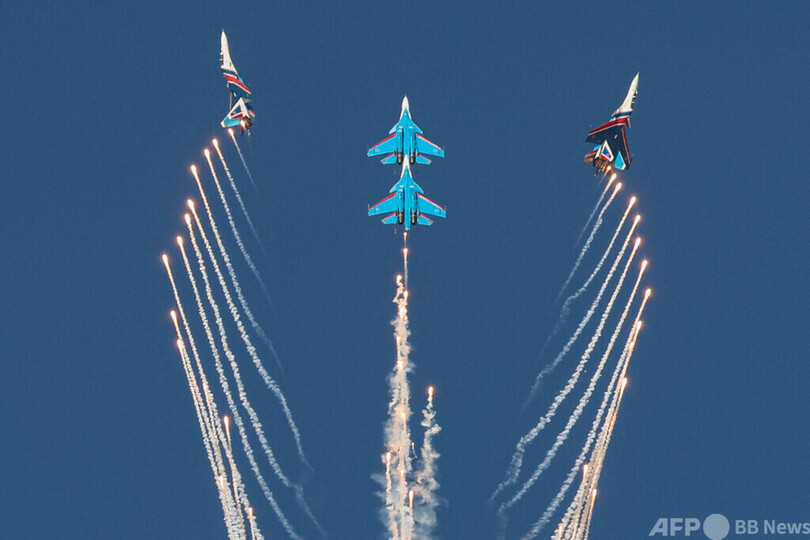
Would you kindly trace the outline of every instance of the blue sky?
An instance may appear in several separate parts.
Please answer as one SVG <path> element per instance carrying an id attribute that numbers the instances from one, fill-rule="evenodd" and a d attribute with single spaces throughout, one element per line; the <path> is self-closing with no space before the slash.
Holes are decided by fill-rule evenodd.
<path id="1" fill-rule="evenodd" d="M 0 522 L 8 538 L 221 538 L 225 530 L 167 313 L 174 305 L 159 254 L 172 250 L 186 199 L 196 191 L 187 166 L 203 164 L 202 149 L 220 130 L 228 99 L 218 67 L 219 31 L 227 30 L 235 64 L 254 91 L 257 120 L 250 137 L 240 138 L 259 190 L 242 185 L 268 255 L 259 260 L 274 304 L 264 302 L 246 267 L 238 268 L 258 317 L 273 340 L 285 368 L 283 383 L 315 472 L 306 484 L 311 503 L 332 538 L 379 538 L 382 534 L 372 474 L 379 471 L 387 396 L 385 378 L 394 360 L 392 333 L 394 277 L 401 264 L 399 237 L 365 213 L 396 181 L 397 171 L 364 156 L 396 121 L 402 96 L 408 94 L 414 120 L 448 155 L 413 174 L 432 200 L 447 206 L 448 218 L 412 235 L 410 267 L 415 409 L 428 382 L 437 385 L 442 508 L 437 533 L 444 538 L 493 538 L 495 517 L 486 504 L 528 422 L 517 414 L 535 374 L 547 360 L 536 356 L 557 319 L 552 303 L 576 256 L 575 240 L 601 191 L 583 158 L 586 132 L 609 118 L 636 72 L 642 73 L 629 138 L 634 162 L 622 178 L 639 200 L 652 298 L 602 480 L 592 530 L 593 538 L 645 537 L 659 517 L 725 514 L 731 519 L 810 520 L 806 507 L 808 383 L 808 189 L 806 159 L 808 8 L 803 3 L 513 3 L 482 7 L 459 2 L 342 6 L 332 3 L 233 3 L 191 10 L 177 2 L 143 2 L 126 7 L 19 3 L 5 7 L 0 28 L 5 128 L 0 135 L 1 419 Z M 572 452 L 516 519 L 515 535 L 540 514 L 574 456 Z M 258 509 L 267 536 L 281 533 L 268 508 Z M 255 382 L 256 405 L 272 412 L 273 399 Z M 232 146 L 224 145 L 232 170 L 242 173 Z M 295 449 L 281 441 L 278 449 L 286 460 Z"/>

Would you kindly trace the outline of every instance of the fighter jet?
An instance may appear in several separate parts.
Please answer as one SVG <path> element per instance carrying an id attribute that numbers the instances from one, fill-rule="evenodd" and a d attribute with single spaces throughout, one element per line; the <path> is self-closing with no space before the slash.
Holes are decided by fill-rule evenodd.
<path id="1" fill-rule="evenodd" d="M 584 161 L 591 164 L 600 172 L 606 172 L 609 167 L 619 170 L 623 170 L 629 167 L 632 159 L 630 154 L 626 136 L 626 128 L 630 127 L 630 116 L 633 111 L 636 99 L 639 73 L 634 78 L 623 102 L 608 122 L 589 132 L 586 142 L 595 144 L 593 150 L 584 156 Z"/>
<path id="2" fill-rule="evenodd" d="M 444 157 L 445 153 L 443 149 L 423 136 L 422 131 L 413 121 L 410 114 L 408 99 L 406 95 L 402 102 L 401 116 L 397 124 L 393 126 L 389 132 L 390 135 L 369 149 L 367 154 L 369 157 L 383 155 L 382 164 L 403 163 L 405 155 L 410 163 L 430 164 L 431 160 L 426 155 Z"/>
<path id="3" fill-rule="evenodd" d="M 255 116 L 250 100 L 251 91 L 237 72 L 230 55 L 227 37 L 223 29 L 221 36 L 221 69 L 226 80 L 230 95 L 230 109 L 227 115 L 221 122 L 221 126 L 225 128 L 239 126 L 242 134 L 249 130 Z"/>
<path id="4" fill-rule="evenodd" d="M 446 210 L 425 197 L 422 189 L 414 180 L 411 173 L 409 160 L 405 160 L 402 165 L 402 172 L 400 180 L 391 188 L 390 195 L 380 201 L 368 210 L 368 215 L 373 216 L 383 214 L 387 214 L 381 221 L 385 224 L 397 224 L 404 225 L 407 232 L 414 224 L 430 226 L 433 222 L 427 215 L 446 218 Z"/>

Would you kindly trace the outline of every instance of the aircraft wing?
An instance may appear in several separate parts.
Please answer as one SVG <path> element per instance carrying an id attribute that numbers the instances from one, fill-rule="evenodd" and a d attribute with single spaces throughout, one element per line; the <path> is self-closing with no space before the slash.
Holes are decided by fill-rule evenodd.
<path id="1" fill-rule="evenodd" d="M 626 134 L 626 128 L 629 118 L 627 117 L 622 117 L 610 121 L 596 128 L 589 133 L 586 141 L 600 146 L 605 140 L 616 157 L 617 164 L 619 164 L 619 155 L 621 156 L 622 166 L 615 167 L 622 170 L 628 167 L 632 159 L 630 155 Z"/>
<path id="2" fill-rule="evenodd" d="M 247 119 L 251 121 L 256 116 L 250 105 L 246 102 L 244 98 L 240 98 L 221 122 L 221 127 L 233 127 L 240 126 L 243 119 Z"/>
<path id="3" fill-rule="evenodd" d="M 229 47 L 226 35 L 222 30 L 221 39 L 221 69 L 226 80 L 229 90 L 238 98 L 247 97 L 252 93 L 242 78 L 239 76 L 230 56 Z"/>
<path id="4" fill-rule="evenodd" d="M 418 207 L 419 214 L 426 214 L 444 218 L 446 215 L 446 210 L 427 198 L 422 193 L 417 193 Z"/>
<path id="5" fill-rule="evenodd" d="M 368 215 L 371 216 L 387 213 L 395 213 L 398 211 L 402 212 L 403 210 L 398 191 L 395 191 L 368 209 Z"/>
<path id="6" fill-rule="evenodd" d="M 369 149 L 367 155 L 369 157 L 381 155 L 390 155 L 401 149 L 400 139 L 397 133 L 393 133 Z"/>
<path id="7" fill-rule="evenodd" d="M 430 155 L 438 157 L 444 157 L 445 153 L 443 149 L 434 143 L 430 141 L 420 134 L 415 135 L 417 143 L 417 153 L 424 155 Z"/>

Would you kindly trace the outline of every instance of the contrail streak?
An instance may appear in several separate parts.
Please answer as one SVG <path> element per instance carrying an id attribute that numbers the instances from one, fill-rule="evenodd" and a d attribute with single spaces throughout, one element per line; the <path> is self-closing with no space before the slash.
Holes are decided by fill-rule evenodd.
<path id="1" fill-rule="evenodd" d="M 228 271 L 228 275 L 231 279 L 231 283 L 236 293 L 236 297 L 239 301 L 239 304 L 247 317 L 253 330 L 267 345 L 276 361 L 276 364 L 283 375 L 284 371 L 281 365 L 281 361 L 276 353 L 276 349 L 270 339 L 256 320 L 248 305 L 239 282 L 236 278 L 236 274 L 231 263 L 231 259 L 226 251 L 216 223 L 214 220 L 214 214 L 211 210 L 211 206 L 208 203 L 208 199 L 205 195 L 199 175 L 197 173 L 197 167 L 191 165 L 191 173 L 194 177 L 202 199 L 211 229 L 214 233 L 214 238 L 217 242 L 217 246 L 222 259 L 225 263 L 225 267 Z M 251 354 L 251 358 L 256 365 L 256 367 L 269 388 L 271 383 L 275 386 L 275 382 L 267 372 L 258 356 Z M 214 173 L 214 179 L 217 185 L 217 189 L 222 197 L 222 200 L 225 205 L 226 211 L 228 208 L 222 190 L 219 186 L 219 181 Z M 235 319 L 240 317 L 238 311 L 233 310 L 231 312 Z M 211 165 L 212 174 L 214 170 L 209 153 L 208 160 L 208 164 Z M 230 298 L 230 293 L 225 289 L 226 298 Z M 299 451 L 303 457 L 303 450 L 299 445 Z M 233 221 L 230 217 L 230 210 L 228 210 L 229 218 L 232 224 Z M 219 265 L 216 265 L 214 269 L 219 271 Z M 248 353 L 253 346 L 249 345 Z M 259 277 L 262 288 L 264 285 Z M 241 327 L 241 322 L 236 324 Z M 307 467 L 312 469 L 307 462 Z M 265 289 L 265 295 L 267 295 L 267 290 Z M 267 296 L 268 302 L 270 297 Z M 202 227 L 199 228 L 202 232 Z"/>
<path id="2" fill-rule="evenodd" d="M 592 393 L 604 367 L 615 339 L 612 338 L 605 354 L 599 363 L 590 383 L 563 430 L 557 437 L 554 444 L 547 453 L 545 458 L 518 492 L 508 501 L 503 503 L 499 509 L 498 514 L 502 521 L 502 530 L 506 522 L 505 511 L 518 502 L 527 491 L 532 487 L 539 477 L 548 467 L 550 463 L 556 455 L 558 449 L 566 440 L 573 426 L 578 420 Z M 641 241 L 637 239 L 618 281 L 601 317 L 598 325 L 582 357 L 585 361 L 589 358 L 599 339 L 602 331 L 611 312 L 614 303 L 621 289 L 623 282 Z M 631 296 L 622 318 L 622 323 L 632 297 Z M 578 371 L 584 365 L 581 361 Z M 642 273 L 645 266 L 643 264 Z M 621 328 L 617 326 L 617 331 Z M 546 524 L 543 523 L 540 528 Z"/>
<path id="3" fill-rule="evenodd" d="M 197 212 L 193 201 L 189 200 L 188 205 L 193 215 L 210 260 L 223 292 L 231 314 L 249 354 L 265 379 L 265 383 L 275 395 L 281 404 L 291 430 L 296 441 L 302 463 L 311 469 L 303 453 L 300 438 L 300 434 L 293 420 L 285 397 L 276 383 L 263 368 L 255 350 L 240 319 L 238 311 L 231 296 Z M 303 488 L 298 484 L 291 481 L 282 470 L 265 436 L 261 422 L 257 414 L 248 400 L 234 356 L 227 347 L 227 337 L 223 326 L 220 326 L 220 337 L 228 359 L 229 359 L 242 403 L 250 418 L 261 445 L 276 475 L 286 487 L 293 489 L 299 505 L 319 531 L 322 537 L 327 535 L 313 514 L 303 495 Z M 192 243 L 199 259 L 203 256 L 192 235 Z M 186 220 L 191 234 L 193 234 L 190 220 Z M 222 318 L 218 318 L 218 326 Z M 220 249 L 225 252 L 220 244 Z"/>
<path id="4" fill-rule="evenodd" d="M 176 325 L 178 332 L 177 346 L 179 350 L 192 395 L 207 455 L 215 478 L 222 478 L 225 474 L 224 470 L 215 460 L 208 426 L 206 426 L 205 414 L 202 409 L 204 406 L 201 401 L 196 384 L 196 380 L 190 366 L 190 360 L 178 327 Z M 216 486 L 223 510 L 223 515 L 229 538 L 235 539 L 242 538 L 244 531 L 237 528 L 238 514 L 235 502 L 231 495 L 230 490 L 223 490 L 220 486 Z"/>
<path id="5" fill-rule="evenodd" d="M 594 269 L 583 285 L 576 291 L 566 299 L 561 309 L 560 316 L 554 328 L 541 349 L 540 356 L 542 356 L 551 341 L 566 322 L 570 311 L 570 307 L 574 300 L 581 296 L 599 272 L 612 249 L 615 242 L 632 208 L 636 202 L 636 197 L 632 197 L 608 245 Z M 545 367 L 539 374 L 521 411 L 523 411 L 534 396 L 539 386 L 540 380 L 550 373 L 559 363 L 562 359 L 562 356 L 557 356 L 553 362 Z"/>
<path id="6" fill-rule="evenodd" d="M 631 332 L 627 339 L 621 358 L 617 367 L 618 378 L 623 382 L 618 392 L 613 393 L 606 420 L 597 439 L 591 458 L 591 473 L 587 479 L 587 484 L 580 486 L 575 499 L 568 508 L 562 521 L 561 527 L 571 520 L 571 515 L 577 512 L 576 507 L 584 502 L 589 508 L 584 509 L 580 512 L 587 515 L 584 525 L 574 537 L 581 538 L 587 537 L 593 512 L 594 499 L 590 497 L 586 498 L 585 494 L 595 489 L 602 471 L 606 451 L 609 444 L 618 414 L 618 410 L 624 390 L 627 370 L 641 326 L 641 316 L 651 293 L 651 289 L 647 289 L 633 324 Z M 611 394 L 607 392 L 606 399 Z M 568 527 L 572 527 L 569 522 Z"/>
<path id="7" fill-rule="evenodd" d="M 301 539 L 302 537 L 297 534 L 281 509 L 260 470 L 255 458 L 253 450 L 248 440 L 246 429 L 232 394 L 216 344 L 214 336 L 209 324 L 189 261 L 181 242 L 181 251 L 188 275 L 193 288 L 198 308 L 213 356 L 221 385 L 242 441 L 243 448 L 251 466 L 253 472 L 264 494 L 282 525 L 287 532 L 292 538 Z M 244 404 L 248 400 L 241 386 L 241 378 L 237 377 L 238 371 L 234 356 L 229 347 L 228 342 L 219 308 L 215 301 L 202 254 L 197 243 L 191 222 L 191 217 L 186 213 L 185 220 L 188 229 L 190 239 L 195 252 L 205 287 L 206 296 L 213 312 L 220 335 L 223 350 L 233 369 L 239 390 L 240 398 Z M 248 402 L 246 408 L 250 413 L 251 409 Z M 271 464 L 276 460 L 272 457 Z"/>
<path id="8" fill-rule="evenodd" d="M 179 326 L 176 313 L 172 311 L 172 318 L 178 337 L 178 345 L 182 345 L 181 354 L 191 390 L 203 434 L 204 443 L 210 460 L 215 478 L 219 478 L 226 473 L 220 450 L 220 444 L 222 432 L 217 429 L 217 422 L 212 419 L 211 413 L 216 414 L 216 405 L 211 394 L 201 363 L 197 347 L 181 302 L 171 268 L 167 257 L 164 253 L 163 260 L 183 324 L 186 331 L 194 358 L 199 370 L 203 389 L 206 399 L 205 404 L 201 399 L 194 375 Z M 223 503 L 223 509 L 229 533 L 235 536 L 240 518 L 235 501 L 229 498 L 227 494 L 218 489 L 218 493 Z M 178 236 L 178 244 L 182 246 L 182 239 Z M 212 436 L 216 437 L 217 443 L 213 443 Z"/>
<path id="9" fill-rule="evenodd" d="M 421 461 L 420 466 L 415 475 L 419 504 L 415 506 L 414 517 L 414 529 L 415 537 L 421 539 L 428 539 L 433 537 L 434 530 L 437 523 L 436 516 L 436 511 L 440 501 L 436 495 L 439 485 L 436 479 L 437 462 L 440 455 L 433 446 L 432 440 L 442 429 L 435 420 L 436 412 L 433 406 L 434 389 L 431 385 L 428 390 L 428 401 L 427 406 L 423 411 L 423 419 L 421 424 L 425 429 L 421 453 Z"/>
<path id="10" fill-rule="evenodd" d="M 258 194 L 258 189 L 256 184 L 253 178 L 250 170 L 246 162 L 242 152 L 235 137 L 233 129 L 229 127 L 228 132 L 236 148 L 245 170 L 254 188 Z"/>
<path id="11" fill-rule="evenodd" d="M 621 182 L 617 184 L 607 202 L 599 213 L 593 228 L 584 245 L 583 246 L 577 259 L 565 282 L 559 292 L 554 302 L 556 304 L 567 287 L 570 282 L 588 250 L 595 235 L 602 223 L 604 213 L 611 204 L 617 194 L 622 186 Z"/>
<path id="12" fill-rule="evenodd" d="M 245 218 L 259 247 L 264 253 L 264 248 L 262 243 L 247 210 L 240 193 L 232 176 L 219 145 L 217 139 L 213 139 L 212 143 L 219 157 L 220 161 L 227 176 Z"/>
<path id="13" fill-rule="evenodd" d="M 583 355 L 579 363 L 563 389 L 558 393 L 548 411 L 531 430 L 522 437 L 518 443 L 507 473 L 507 478 L 500 483 L 489 500 L 493 501 L 506 487 L 515 483 L 522 467 L 523 457 L 527 446 L 534 440 L 553 417 L 561 404 L 574 387 L 588 359 L 588 355 Z M 634 229 L 640 218 L 637 218 L 625 239 L 620 250 L 613 263 L 596 297 L 574 333 L 554 362 L 558 363 L 568 352 L 594 313 L 625 252 L 633 233 Z M 529 399 L 530 401 L 539 386 L 539 376 L 532 387 Z"/>
<path id="14" fill-rule="evenodd" d="M 559 506 L 581 467 L 595 439 L 609 397 L 613 387 L 618 378 L 620 362 L 618 363 L 612 379 L 605 394 L 585 443 L 571 471 L 557 494 L 539 520 L 533 526 L 525 538 L 535 538 L 550 520 L 552 516 Z M 577 421 L 593 390 L 624 323 L 647 265 L 647 261 L 644 261 L 632 291 L 598 367 L 586 392 L 565 428 L 555 442 L 555 446 L 559 447 L 566 439 L 571 428 Z M 597 335 L 606 321 L 610 311 L 608 306 L 600 321 L 600 327 L 594 335 L 598 339 Z M 610 306 L 618 294 L 621 284 L 621 279 L 611 298 Z M 542 473 L 541 466 L 535 472 L 531 479 L 535 480 Z M 591 344 L 595 345 L 596 341 L 592 339 Z M 637 239 L 636 249 L 639 243 Z M 593 349 L 589 344 L 589 349 Z"/>
<path id="15" fill-rule="evenodd" d="M 209 149 L 204 149 L 204 155 L 208 164 L 216 187 L 227 216 L 228 221 L 238 246 L 244 258 L 258 282 L 268 303 L 272 303 L 265 284 L 258 270 L 244 245 L 223 191 L 211 159 Z M 195 167 L 192 171 L 198 186 L 210 220 L 213 221 L 213 213 L 212 213 L 198 176 Z M 217 229 L 215 234 L 218 244 L 222 250 L 221 240 Z M 229 265 L 230 261 L 229 256 L 226 260 L 226 265 Z M 253 322 L 252 313 L 249 318 Z M 245 299 L 240 298 L 240 303 Z M 245 309 L 246 301 L 242 308 Z"/>
<path id="16" fill-rule="evenodd" d="M 612 183 L 617 177 L 616 173 L 613 173 L 608 181 L 592 211 L 587 220 L 584 226 L 575 243 L 575 245 L 578 245 L 584 234 L 597 212 L 600 206 Z"/>

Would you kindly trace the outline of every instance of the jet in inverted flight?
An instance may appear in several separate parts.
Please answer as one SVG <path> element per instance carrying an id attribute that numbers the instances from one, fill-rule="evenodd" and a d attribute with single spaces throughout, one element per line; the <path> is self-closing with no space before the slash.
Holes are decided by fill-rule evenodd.
<path id="1" fill-rule="evenodd" d="M 238 73 L 231 59 L 227 37 L 223 29 L 221 36 L 221 69 L 226 80 L 230 95 L 230 109 L 227 115 L 221 122 L 221 126 L 226 128 L 239 126 L 243 134 L 251 127 L 255 115 L 251 103 L 251 91 Z"/>
<path id="2" fill-rule="evenodd" d="M 624 170 L 630 166 L 632 160 L 627 142 L 626 129 L 630 127 L 630 116 L 634 108 L 637 92 L 639 73 L 634 78 L 623 102 L 608 122 L 589 132 L 586 141 L 595 145 L 592 150 L 584 156 L 585 162 L 592 164 L 598 172 L 605 172 L 610 168 L 618 170 Z"/>

